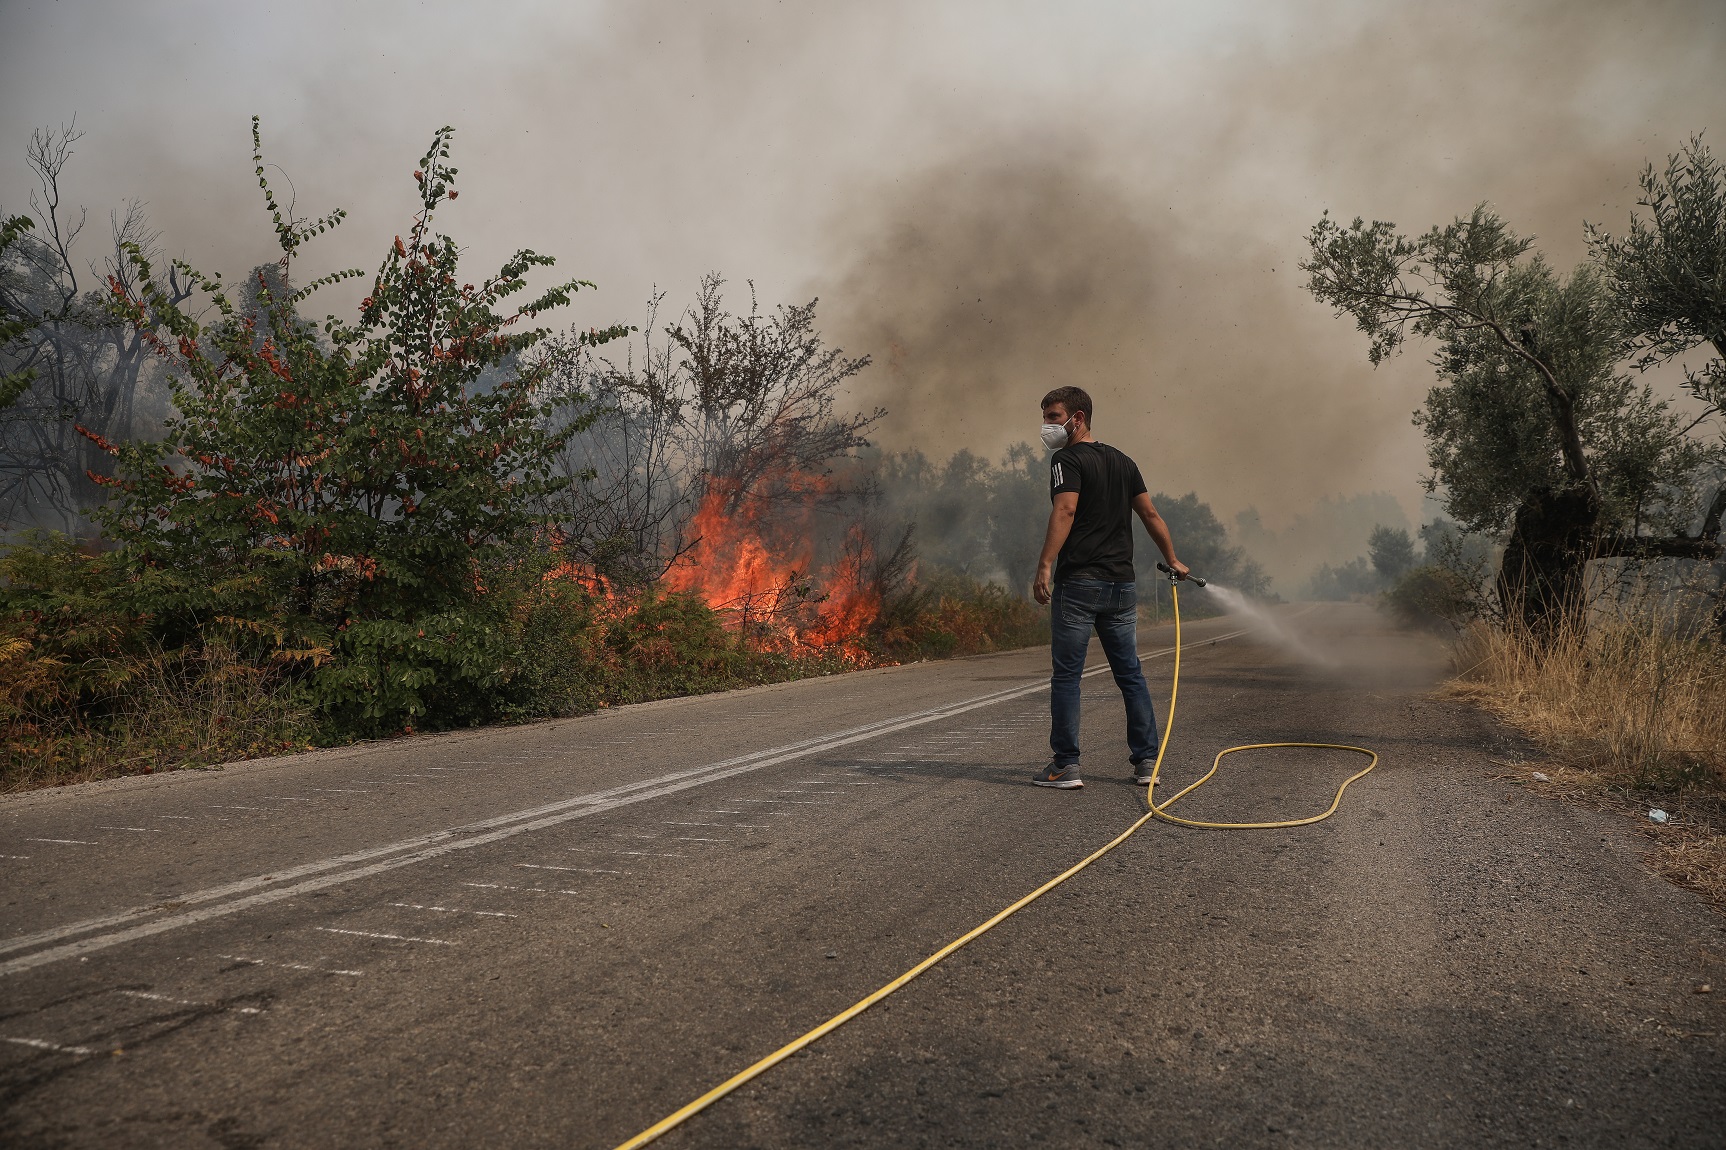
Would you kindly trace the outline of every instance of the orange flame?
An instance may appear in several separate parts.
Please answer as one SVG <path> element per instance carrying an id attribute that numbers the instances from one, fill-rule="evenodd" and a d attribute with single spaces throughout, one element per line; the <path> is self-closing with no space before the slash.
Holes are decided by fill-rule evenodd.
<path id="1" fill-rule="evenodd" d="M 791 503 L 770 501 L 751 493 L 737 500 L 731 488 L 715 484 L 704 497 L 690 525 L 697 544 L 663 577 L 668 590 L 697 594 L 712 608 L 727 612 L 755 636 L 792 648 L 809 647 L 833 650 L 855 661 L 866 657 L 860 642 L 880 611 L 879 595 L 866 576 L 871 556 L 865 535 L 854 527 L 847 537 L 841 558 L 815 572 L 815 511 L 813 498 Z M 799 489 L 819 491 L 819 483 L 802 483 Z"/>

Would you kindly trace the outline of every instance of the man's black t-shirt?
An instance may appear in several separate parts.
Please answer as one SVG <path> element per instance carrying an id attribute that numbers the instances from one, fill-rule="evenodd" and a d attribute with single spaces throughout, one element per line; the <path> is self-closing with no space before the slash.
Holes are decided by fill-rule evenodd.
<path id="1" fill-rule="evenodd" d="M 1056 580 L 1086 578 L 1114 582 L 1134 581 L 1131 502 L 1147 490 L 1136 463 L 1121 451 L 1101 443 L 1086 441 L 1060 449 L 1051 458 L 1051 497 L 1062 492 L 1078 492 L 1078 503 L 1071 531 L 1058 556 L 1054 576 Z"/>

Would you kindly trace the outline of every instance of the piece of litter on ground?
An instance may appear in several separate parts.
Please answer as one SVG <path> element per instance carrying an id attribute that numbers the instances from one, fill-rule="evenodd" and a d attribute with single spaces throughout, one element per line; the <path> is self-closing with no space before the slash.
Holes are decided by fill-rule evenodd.
<path id="1" fill-rule="evenodd" d="M 1711 984 L 1704 983 L 1697 986 L 1694 993 L 1701 994 L 1708 994 L 1712 992 L 1712 988 Z"/>
<path id="2" fill-rule="evenodd" d="M 1653 822 L 1660 824 L 1664 824 L 1668 822 L 1671 817 L 1669 813 L 1662 809 L 1654 808 L 1649 811 L 1647 817 Z"/>
<path id="3" fill-rule="evenodd" d="M 1549 782 L 1551 781 L 1549 776 L 1540 772 L 1532 772 L 1531 777 L 1534 781 L 1543 782 Z"/>
<path id="4" fill-rule="evenodd" d="M 836 951 L 830 951 L 825 953 L 825 958 L 830 959 L 835 959 L 839 956 Z M 1705 992 L 1704 990 L 1699 992 Z"/>

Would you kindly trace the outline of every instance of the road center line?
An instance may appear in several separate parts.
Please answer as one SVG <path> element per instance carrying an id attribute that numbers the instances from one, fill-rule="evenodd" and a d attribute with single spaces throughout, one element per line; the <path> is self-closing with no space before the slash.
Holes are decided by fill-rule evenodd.
<path id="1" fill-rule="evenodd" d="M 331 933 L 379 939 L 425 943 L 440 945 L 457 945 L 449 940 L 404 936 L 388 933 L 373 932 L 317 926 L 312 929 Z"/>
<path id="2" fill-rule="evenodd" d="M 281 961 L 275 961 L 228 954 L 216 954 L 218 958 L 250 965 L 273 966 L 296 970 L 335 975 L 362 977 L 364 972 L 355 970 L 321 968 L 305 964 Z"/>
<path id="3" fill-rule="evenodd" d="M 104 1052 L 80 1046 L 68 1046 L 31 1038 L 9 1037 L 0 1037 L 0 1041 L 53 1052 L 85 1056 L 93 1055 Z"/>

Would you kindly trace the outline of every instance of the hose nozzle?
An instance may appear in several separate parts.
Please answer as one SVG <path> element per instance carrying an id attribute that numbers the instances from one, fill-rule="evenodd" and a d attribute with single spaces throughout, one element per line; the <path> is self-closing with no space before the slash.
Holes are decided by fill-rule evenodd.
<path id="1" fill-rule="evenodd" d="M 1156 565 L 1158 570 L 1167 574 L 1171 583 L 1179 582 L 1183 578 L 1174 572 L 1172 568 L 1159 561 Z M 1184 579 L 1193 582 L 1202 588 L 1207 586 L 1206 580 L 1196 575 L 1189 573 Z"/>

